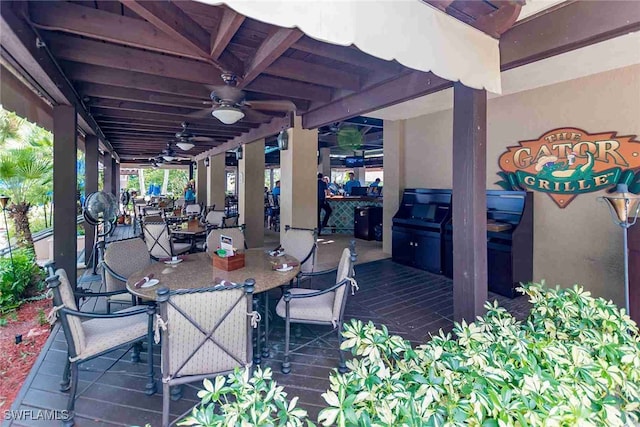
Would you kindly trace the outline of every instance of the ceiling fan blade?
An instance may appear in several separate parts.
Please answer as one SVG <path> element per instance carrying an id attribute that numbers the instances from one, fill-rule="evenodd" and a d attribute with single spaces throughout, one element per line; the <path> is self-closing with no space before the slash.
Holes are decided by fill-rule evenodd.
<path id="1" fill-rule="evenodd" d="M 153 94 L 149 96 L 149 100 L 153 102 L 174 104 L 195 105 L 211 105 L 211 100 L 205 100 L 205 97 L 203 95 L 203 99 L 190 98 L 184 97 L 179 97 L 166 95 L 159 95 Z"/>
<path id="2" fill-rule="evenodd" d="M 246 101 L 244 104 L 254 109 L 268 111 L 296 111 L 296 106 L 292 101 L 286 100 L 254 100 L 252 101 Z"/>
<path id="3" fill-rule="evenodd" d="M 206 118 L 211 115 L 211 111 L 210 107 L 205 109 L 200 110 L 187 114 L 186 118 L 187 117 L 194 119 L 201 118 Z"/>
<path id="4" fill-rule="evenodd" d="M 240 103 L 245 97 L 245 92 L 235 87 L 224 85 L 219 86 L 215 86 L 211 87 L 213 95 L 218 98 L 222 100 L 228 101 L 234 104 Z"/>
<path id="5" fill-rule="evenodd" d="M 274 117 L 259 112 L 254 110 L 248 109 L 243 109 L 243 113 L 244 113 L 246 118 L 250 120 L 259 122 L 264 123 L 268 122 Z"/>
<path id="6" fill-rule="evenodd" d="M 203 142 L 211 142 L 215 141 L 215 139 L 211 137 L 199 136 L 195 136 L 190 138 L 189 137 L 190 141 Z"/>

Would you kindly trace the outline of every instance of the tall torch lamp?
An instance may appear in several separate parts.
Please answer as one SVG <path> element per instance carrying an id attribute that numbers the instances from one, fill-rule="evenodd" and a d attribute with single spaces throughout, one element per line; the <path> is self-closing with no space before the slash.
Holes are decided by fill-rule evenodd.
<path id="1" fill-rule="evenodd" d="M 14 262 L 12 254 L 12 249 L 10 241 L 9 229 L 7 219 L 6 213 L 7 207 L 10 197 L 5 195 L 0 195 L 0 207 L 2 208 L 6 230 L 7 241 L 9 249 L 12 271 L 12 276 L 15 280 L 15 269 Z"/>
<path id="2" fill-rule="evenodd" d="M 600 197 L 597 199 L 605 201 L 609 208 L 612 219 L 615 224 L 623 228 L 624 264 L 624 280 L 625 306 L 627 314 L 630 314 L 629 282 L 629 265 L 628 242 L 628 229 L 636 223 L 640 207 L 640 196 L 630 193 L 626 184 L 618 184 L 615 192 L 605 196 Z"/>

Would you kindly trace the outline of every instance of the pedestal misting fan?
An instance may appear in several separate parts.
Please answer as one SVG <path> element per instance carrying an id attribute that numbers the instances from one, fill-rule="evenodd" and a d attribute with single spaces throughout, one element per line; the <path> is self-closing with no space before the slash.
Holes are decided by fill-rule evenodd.
<path id="1" fill-rule="evenodd" d="M 96 268 L 100 259 L 99 247 L 101 240 L 103 243 L 105 237 L 113 232 L 119 211 L 118 201 L 113 194 L 102 191 L 91 193 L 86 197 L 83 209 L 83 215 L 85 220 L 88 224 L 96 227 L 96 236 L 91 257 L 93 264 L 93 273 L 96 274 Z"/>

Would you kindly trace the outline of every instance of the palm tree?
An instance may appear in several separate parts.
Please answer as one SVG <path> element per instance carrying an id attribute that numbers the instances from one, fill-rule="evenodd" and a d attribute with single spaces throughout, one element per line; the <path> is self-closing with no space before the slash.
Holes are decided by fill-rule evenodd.
<path id="1" fill-rule="evenodd" d="M 48 187 L 52 178 L 52 165 L 49 157 L 43 151 L 32 146 L 4 149 L 0 155 L 0 192 L 6 194 L 11 197 L 11 203 L 8 207 L 8 213 L 14 223 L 16 236 L 20 244 L 32 250 L 34 249 L 33 240 L 30 228 L 28 213 L 31 206 L 28 196 L 38 187 Z"/>

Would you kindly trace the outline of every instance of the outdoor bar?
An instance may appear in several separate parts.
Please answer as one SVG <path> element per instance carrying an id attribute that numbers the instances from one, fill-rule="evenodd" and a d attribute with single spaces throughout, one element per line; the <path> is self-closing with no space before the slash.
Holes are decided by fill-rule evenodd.
<path id="1" fill-rule="evenodd" d="M 304 425 L 305 419 L 321 425 L 562 425 L 631 426 L 640 424 L 640 224 L 640 119 L 636 106 L 640 92 L 640 1 L 548 0 L 263 1 L 227 0 L 12 1 L 0 1 L 0 350 L 0 405 L 7 426 L 50 425 L 226 425 Z"/>

